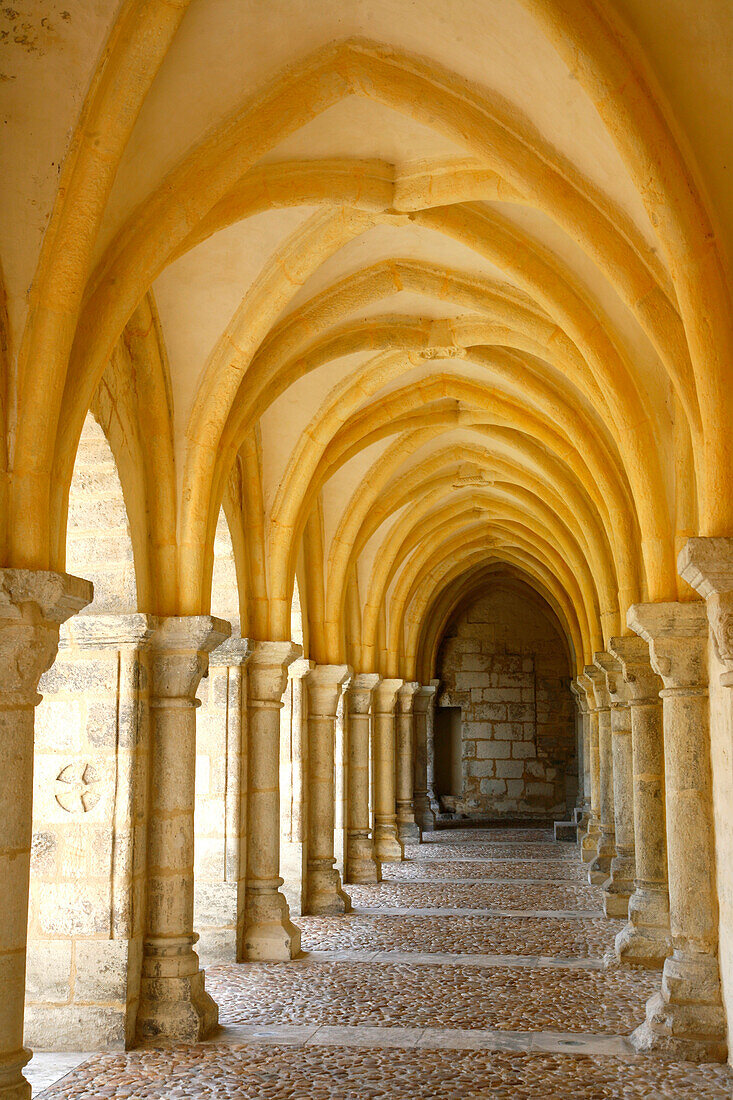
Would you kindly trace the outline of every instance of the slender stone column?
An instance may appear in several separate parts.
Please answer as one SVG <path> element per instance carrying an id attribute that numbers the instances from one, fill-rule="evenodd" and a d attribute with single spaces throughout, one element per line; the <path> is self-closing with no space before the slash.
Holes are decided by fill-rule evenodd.
<path id="1" fill-rule="evenodd" d="M 591 771 L 590 748 L 590 722 L 588 706 L 585 689 L 576 680 L 571 683 L 571 690 L 576 700 L 578 728 L 578 798 L 574 816 L 578 831 L 578 842 L 582 844 L 582 838 L 587 832 L 591 817 Z"/>
<path id="2" fill-rule="evenodd" d="M 603 885 L 605 914 L 611 918 L 627 918 L 629 899 L 634 888 L 635 870 L 635 853 L 633 803 L 633 771 L 630 709 L 626 686 L 623 680 L 621 665 L 613 653 L 596 654 L 596 663 L 605 671 L 611 711 L 610 720 L 611 727 L 615 847 L 616 853 L 611 861 L 609 878 Z"/>
<path id="3" fill-rule="evenodd" d="M 290 664 L 287 671 L 288 679 L 280 715 L 280 755 L 279 766 L 280 786 L 280 875 L 284 878 L 283 889 L 291 914 L 302 914 L 306 911 L 308 813 L 307 796 L 308 746 L 308 697 L 306 676 L 315 666 L 315 662 L 299 657 Z"/>
<path id="4" fill-rule="evenodd" d="M 249 677 L 248 705 L 249 717 L 248 801 L 248 846 L 244 958 L 254 961 L 287 961 L 300 953 L 300 931 L 292 924 L 286 899 L 279 888 L 284 884 L 280 874 L 280 817 L 279 784 L 280 711 L 287 682 L 287 668 L 302 652 L 300 647 L 288 642 L 258 641 L 252 643 L 252 654 L 248 665 Z"/>
<path id="5" fill-rule="evenodd" d="M 199 937 L 193 932 L 194 884 L 194 794 L 196 739 L 196 690 L 208 664 L 208 653 L 230 636 L 230 623 L 208 616 L 186 616 L 161 619 L 151 642 L 152 667 L 150 797 L 147 843 L 147 907 L 137 1031 L 140 1040 L 200 1041 L 218 1024 L 218 1008 L 204 989 L 204 975 L 193 947 Z"/>
<path id="6" fill-rule="evenodd" d="M 22 1072 L 32 1053 L 23 1047 L 23 1032 L 33 789 L 34 711 L 42 697 L 36 692 L 41 675 L 52 665 L 58 649 L 59 625 L 92 601 L 93 588 L 90 582 L 64 574 L 40 571 L 0 569 L 0 741 L 3 747 L 2 785 L 0 789 L 0 880 L 3 898 L 0 940 L 0 1094 L 4 1100 L 30 1100 L 31 1089 Z"/>
<path id="7" fill-rule="evenodd" d="M 351 907 L 350 899 L 342 889 L 334 853 L 335 791 L 334 777 L 335 729 L 337 709 L 343 686 L 352 676 L 352 670 L 347 665 L 318 665 L 306 675 L 309 702 L 308 717 L 309 746 L 308 765 L 308 848 L 306 898 L 307 912 L 318 915 L 333 915 L 348 911 Z"/>
<path id="8" fill-rule="evenodd" d="M 380 679 L 377 674 L 359 674 L 353 678 L 347 690 L 347 703 L 349 710 L 349 732 L 348 761 L 346 881 L 354 883 L 373 883 L 381 881 L 381 866 L 375 855 L 370 821 L 369 802 L 370 713 L 374 691 Z"/>
<path id="9" fill-rule="evenodd" d="M 669 925 L 669 907 L 665 805 L 664 753 L 661 699 L 658 694 L 664 684 L 650 666 L 648 643 L 635 635 L 610 639 L 609 648 L 621 663 L 631 711 L 634 821 L 636 875 L 633 892 L 629 900 L 628 923 L 616 938 L 615 949 L 618 959 L 632 965 L 661 969 L 672 949 Z"/>
<path id="10" fill-rule="evenodd" d="M 403 845 L 398 838 L 395 807 L 395 713 L 397 694 L 403 683 L 400 679 L 388 679 L 380 681 L 375 690 L 373 701 L 374 721 L 374 796 L 375 816 L 374 841 L 376 858 L 381 862 L 395 862 L 404 859 Z"/>
<path id="11" fill-rule="evenodd" d="M 673 954 L 664 963 L 661 992 L 647 1002 L 646 1021 L 632 1034 L 631 1041 L 638 1050 L 654 1050 L 695 1061 L 725 1060 L 726 1054 L 726 1024 L 722 1003 L 717 948 L 717 910 L 707 678 L 708 619 L 704 603 L 658 603 L 631 606 L 627 623 L 650 644 L 651 665 L 664 681 L 663 702 L 670 913 Z"/>
<path id="12" fill-rule="evenodd" d="M 428 714 L 433 710 L 437 688 L 434 684 L 425 686 L 420 686 L 414 696 L 413 705 L 413 726 L 415 743 L 414 760 L 414 808 L 417 824 L 423 832 L 435 830 L 435 814 L 431 807 L 428 785 Z"/>
<path id="13" fill-rule="evenodd" d="M 587 709 L 589 734 L 588 740 L 589 746 L 590 810 L 585 829 L 580 831 L 578 838 L 582 862 L 591 863 L 597 856 L 600 837 L 600 772 L 599 749 L 599 723 L 592 678 L 584 673 L 576 679 L 581 690 L 585 692 Z"/>
<path id="14" fill-rule="evenodd" d="M 429 686 L 435 688 L 435 698 L 433 704 L 428 709 L 426 713 L 427 790 L 430 808 L 435 820 L 440 812 L 440 805 L 435 786 L 435 745 L 434 736 L 435 704 L 437 700 L 437 692 L 440 685 L 440 680 L 432 679 Z"/>
<path id="15" fill-rule="evenodd" d="M 605 672 L 597 663 L 592 666 L 586 666 L 586 675 L 591 679 L 595 698 L 598 728 L 599 805 L 600 815 L 600 834 L 597 845 L 597 854 L 590 864 L 588 878 L 590 883 L 601 885 L 605 883 L 610 875 L 611 862 L 616 853 L 615 844 L 615 826 L 613 792 L 613 767 L 610 698 L 606 682 Z M 603 654 L 595 654 L 594 658 L 596 662 Z"/>
<path id="16" fill-rule="evenodd" d="M 420 828 L 415 819 L 413 795 L 414 763 L 414 738 L 413 725 L 414 719 L 413 708 L 415 695 L 421 685 L 415 682 L 403 683 L 397 696 L 396 735 L 396 805 L 398 838 L 403 843 L 419 843 L 421 839 Z"/>

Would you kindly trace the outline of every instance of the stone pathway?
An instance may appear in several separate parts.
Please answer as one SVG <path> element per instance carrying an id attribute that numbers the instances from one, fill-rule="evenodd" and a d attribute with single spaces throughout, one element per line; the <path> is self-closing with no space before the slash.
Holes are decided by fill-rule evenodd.
<path id="1" fill-rule="evenodd" d="M 609 1100 L 618 1099 L 731 1100 L 733 1079 L 729 1067 L 666 1063 L 635 1056 L 624 1037 L 643 1018 L 645 1000 L 659 985 L 659 974 L 604 967 L 603 958 L 621 925 L 600 915 L 600 890 L 589 887 L 573 846 L 553 843 L 549 830 L 472 829 L 434 833 L 408 850 L 409 862 L 384 867 L 384 883 L 350 889 L 357 911 L 342 918 L 302 917 L 304 957 L 294 963 L 214 966 L 207 974 L 207 986 L 219 1003 L 222 1028 L 214 1038 L 197 1046 L 92 1055 L 38 1095 L 47 1100 L 258 1100 L 361 1100 L 398 1097 L 402 1100 L 497 1098 L 507 1100 Z"/>

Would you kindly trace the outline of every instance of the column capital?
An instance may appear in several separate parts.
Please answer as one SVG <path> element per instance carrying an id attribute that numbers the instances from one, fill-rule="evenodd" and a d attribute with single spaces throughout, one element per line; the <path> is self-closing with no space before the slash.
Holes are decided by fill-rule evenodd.
<path id="1" fill-rule="evenodd" d="M 308 688 L 310 703 L 310 717 L 324 717 L 335 718 L 339 700 L 344 686 L 354 673 L 349 665 L 336 665 L 316 664 L 314 668 L 308 671 L 304 677 Z"/>
<path id="2" fill-rule="evenodd" d="M 720 678 L 724 686 L 733 687 L 733 538 L 717 537 L 696 537 L 688 540 L 678 556 L 678 572 L 706 601 L 708 619 L 717 655 L 729 668 Z"/>
<path id="3" fill-rule="evenodd" d="M 354 714 L 368 715 L 371 707 L 374 692 L 380 681 L 379 674 L 367 674 L 361 673 L 354 676 L 348 686 L 348 693 L 350 712 Z"/>
<path id="4" fill-rule="evenodd" d="M 210 654 L 209 663 L 210 667 L 220 667 L 245 666 L 252 654 L 252 644 L 250 640 L 239 636 L 232 635 L 216 647 Z"/>
<path id="5" fill-rule="evenodd" d="M 605 672 L 598 666 L 594 664 L 584 666 L 584 676 L 590 681 L 596 710 L 607 710 L 610 706 L 610 701 Z"/>
<path id="6" fill-rule="evenodd" d="M 577 679 L 570 682 L 570 689 L 577 701 L 581 713 L 588 713 L 588 705 L 586 689 Z"/>
<path id="7" fill-rule="evenodd" d="M 231 627 L 227 621 L 208 616 L 172 616 L 158 619 L 156 629 L 149 640 L 153 656 L 154 697 L 161 699 L 185 698 L 192 700 L 201 678 L 208 666 L 209 653 L 223 642 L 230 635 Z"/>
<path id="8" fill-rule="evenodd" d="M 642 637 L 629 635 L 627 636 L 611 638 L 609 642 L 609 649 L 616 657 L 620 663 L 630 705 L 651 704 L 659 704 L 659 692 L 664 685 L 651 665 L 648 642 Z"/>
<path id="9" fill-rule="evenodd" d="M 435 700 L 437 692 L 438 684 L 432 683 L 428 685 L 420 685 L 414 695 L 413 708 L 416 713 L 426 713 Z"/>
<path id="10" fill-rule="evenodd" d="M 586 670 L 592 666 L 584 666 L 584 671 L 577 676 L 575 682 L 580 690 L 585 695 L 586 707 L 589 713 L 596 709 L 595 697 L 593 689 L 593 681 L 587 674 Z"/>
<path id="11" fill-rule="evenodd" d="M 288 680 L 304 679 L 310 671 L 316 667 L 315 661 L 302 657 L 298 657 L 290 663 L 287 670 Z"/>
<path id="12" fill-rule="evenodd" d="M 605 674 L 610 706 L 615 707 L 628 705 L 628 697 L 621 664 L 615 655 L 606 651 L 594 653 L 594 661 L 596 665 Z"/>
<path id="13" fill-rule="evenodd" d="M 702 602 L 660 602 L 631 605 L 627 613 L 627 624 L 638 634 L 648 642 L 652 668 L 662 677 L 665 689 L 704 690 L 707 686 L 706 658 L 708 635 L 708 621 L 705 606 Z"/>
<path id="14" fill-rule="evenodd" d="M 403 682 L 397 693 L 397 704 L 400 713 L 407 714 L 412 713 L 415 695 L 420 690 L 420 684 L 417 682 Z"/>
<path id="15" fill-rule="evenodd" d="M 52 665 L 58 649 L 60 625 L 87 605 L 93 599 L 93 585 L 88 581 L 66 574 L 44 571 L 0 569 L 0 667 L 2 678 L 2 708 L 34 707 L 40 700 L 37 689 L 40 676 Z"/>
<path id="16" fill-rule="evenodd" d="M 400 679 L 382 679 L 375 689 L 374 696 L 374 708 L 376 712 L 393 714 L 398 692 L 402 686 L 404 681 Z"/>
<path id="17" fill-rule="evenodd" d="M 302 657 L 302 648 L 289 641 L 251 641 L 252 651 L 248 664 L 250 705 L 260 702 L 279 706 L 287 684 L 288 668 L 298 658 Z"/>

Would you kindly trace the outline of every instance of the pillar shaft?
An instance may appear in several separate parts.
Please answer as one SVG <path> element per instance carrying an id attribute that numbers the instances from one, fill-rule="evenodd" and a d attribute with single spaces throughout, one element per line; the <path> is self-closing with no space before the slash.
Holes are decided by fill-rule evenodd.
<path id="1" fill-rule="evenodd" d="M 396 811 L 398 838 L 403 843 L 419 843 L 421 837 L 420 828 L 415 819 L 413 794 L 414 772 L 414 697 L 420 686 L 417 682 L 404 683 L 398 692 L 397 701 L 396 728 Z"/>
<path id="2" fill-rule="evenodd" d="M 335 727 L 338 703 L 345 683 L 352 675 L 352 671 L 347 665 L 318 665 L 306 675 L 309 701 L 308 718 L 309 742 L 308 769 L 308 842 L 306 904 L 308 913 L 324 915 L 343 913 L 351 908 L 350 900 L 342 889 L 334 853 L 335 801 L 334 771 L 335 767 Z"/>
<path id="3" fill-rule="evenodd" d="M 585 690 L 577 680 L 571 683 L 570 687 L 576 702 L 576 720 L 578 732 L 578 794 L 576 807 L 573 815 L 577 826 L 577 842 L 581 847 L 589 826 L 591 815 L 591 769 L 590 746 L 590 720 Z"/>
<path id="4" fill-rule="evenodd" d="M 288 961 L 300 952 L 300 931 L 292 924 L 286 899 L 281 892 L 280 857 L 279 746 L 280 741 L 279 714 L 286 685 L 288 665 L 301 654 L 300 648 L 289 642 L 253 641 L 249 667 L 248 701 L 249 723 L 248 795 L 248 850 L 244 950 L 245 958 L 255 961 Z"/>
<path id="5" fill-rule="evenodd" d="M 137 1033 L 141 1040 L 197 1041 L 210 1032 L 218 1022 L 218 1008 L 204 990 L 204 978 L 194 946 L 198 938 L 193 930 L 194 796 L 196 742 L 195 692 L 208 664 L 208 653 L 228 637 L 231 625 L 207 615 L 163 618 L 151 640 L 152 673 L 150 795 L 147 847 L 147 905 Z"/>
<path id="6" fill-rule="evenodd" d="M 435 737 L 434 733 L 435 721 L 435 704 L 437 700 L 437 691 L 440 684 L 439 680 L 433 679 L 429 686 L 435 688 L 435 697 L 433 703 L 426 712 L 426 752 L 427 790 L 430 807 L 435 820 L 440 812 L 440 805 L 435 786 Z"/>
<path id="7" fill-rule="evenodd" d="M 590 863 L 597 857 L 600 838 L 600 767 L 599 744 L 599 722 L 592 679 L 584 673 L 577 678 L 577 683 L 585 693 L 586 699 L 588 730 L 588 748 L 590 795 L 590 806 L 585 829 L 579 833 L 579 841 L 581 856 L 584 863 Z"/>
<path id="8" fill-rule="evenodd" d="M 649 643 L 652 667 L 662 678 L 667 830 L 671 935 L 673 952 L 664 962 L 661 992 L 648 1001 L 645 1022 L 633 1033 L 632 1041 L 638 1050 L 655 1050 L 696 1061 L 723 1060 L 726 1054 L 725 1029 L 717 954 L 717 914 L 707 682 L 708 623 L 705 607 L 699 603 L 660 603 L 637 605 L 629 609 L 628 624 Z"/>
<path id="9" fill-rule="evenodd" d="M 404 857 L 403 847 L 398 838 L 395 807 L 395 715 L 397 694 L 404 681 L 396 679 L 387 679 L 380 682 L 374 693 L 374 803 L 375 815 L 374 835 L 375 853 L 380 862 L 390 862 L 401 861 Z"/>
<path id="10" fill-rule="evenodd" d="M 435 827 L 435 814 L 431 806 L 428 783 L 428 732 L 429 712 L 433 711 L 437 686 L 432 685 L 420 686 L 414 696 L 413 707 L 414 755 L 414 807 L 415 819 L 421 831 L 433 831 Z"/>
<path id="11" fill-rule="evenodd" d="M 0 879 L 3 895 L 3 919 L 0 925 L 0 1093 L 4 1100 L 30 1100 L 32 1089 L 21 1073 L 32 1054 L 23 1047 L 25 980 L 33 791 L 34 711 L 41 698 L 37 691 L 40 676 L 52 665 L 58 648 L 59 625 L 92 601 L 92 584 L 75 577 L 40 571 L 1 569 L 0 574 L 0 740 L 3 746 L 2 786 L 0 790 Z"/>
<path id="12" fill-rule="evenodd" d="M 629 900 L 628 923 L 616 938 L 616 955 L 622 961 L 634 965 L 660 969 L 671 950 L 667 864 L 663 727 L 662 722 L 662 702 L 658 694 L 664 684 L 650 666 L 648 642 L 638 637 L 611 638 L 610 649 L 621 663 L 628 696 L 631 718 L 635 860 L 636 872 L 633 891 Z"/>
<path id="13" fill-rule="evenodd" d="M 630 707 L 620 663 L 612 653 L 596 655 L 596 664 L 605 671 L 611 709 L 610 720 L 611 726 L 615 852 L 611 861 L 609 878 L 604 884 L 604 911 L 608 917 L 627 919 L 629 899 L 634 888 L 635 870 L 635 852 L 633 802 L 633 770 Z"/>
<path id="14" fill-rule="evenodd" d="M 369 801 L 370 766 L 370 732 L 373 719 L 371 714 L 374 691 L 379 681 L 379 676 L 375 674 L 360 674 L 353 678 L 347 690 L 347 703 L 349 710 L 349 732 L 347 785 L 347 828 L 346 881 L 356 883 L 374 883 L 381 880 L 381 866 L 375 855 L 370 822 Z"/>
<path id="15" fill-rule="evenodd" d="M 610 877 L 611 862 L 616 853 L 615 844 L 615 826 L 613 790 L 613 748 L 612 744 L 610 698 L 606 682 L 605 671 L 597 665 L 586 666 L 585 672 L 592 682 L 596 708 L 598 736 L 598 800 L 600 832 L 597 843 L 597 853 L 590 863 L 588 876 L 589 882 L 601 885 Z"/>

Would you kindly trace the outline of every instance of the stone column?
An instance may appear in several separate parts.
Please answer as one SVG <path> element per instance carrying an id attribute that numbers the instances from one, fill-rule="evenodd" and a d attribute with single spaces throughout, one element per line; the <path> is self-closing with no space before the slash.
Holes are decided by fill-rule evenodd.
<path id="1" fill-rule="evenodd" d="M 437 691 L 440 685 L 440 680 L 432 679 L 429 686 L 435 688 L 435 698 L 433 703 L 426 712 L 426 727 L 427 789 L 430 808 L 435 820 L 440 812 L 440 803 L 435 788 L 435 745 L 434 738 L 435 704 L 437 700 Z"/>
<path id="2" fill-rule="evenodd" d="M 627 623 L 649 643 L 652 668 L 662 677 L 666 794 L 666 807 L 671 931 L 673 954 L 664 961 L 661 992 L 648 1000 L 645 1021 L 630 1038 L 637 1050 L 655 1050 L 670 1056 L 697 1061 L 724 1060 L 726 1056 L 726 1023 L 722 1003 L 717 948 L 717 911 L 707 677 L 708 619 L 704 603 L 654 603 L 631 606 Z"/>
<path id="3" fill-rule="evenodd" d="M 339 873 L 335 866 L 334 843 L 335 795 L 334 772 L 335 728 L 337 709 L 343 685 L 352 676 L 352 670 L 347 665 L 317 665 L 306 677 L 309 701 L 308 718 L 309 751 L 308 758 L 308 843 L 306 899 L 307 912 L 318 915 L 342 914 L 351 908 L 350 900 L 342 889 Z"/>
<path id="4" fill-rule="evenodd" d="M 635 869 L 634 821 L 633 814 L 633 773 L 631 727 L 631 716 L 626 686 L 623 680 L 621 665 L 613 653 L 596 654 L 596 663 L 605 671 L 611 711 L 610 716 L 612 751 L 613 795 L 615 842 L 615 854 L 611 861 L 609 878 L 603 885 L 605 914 L 611 918 L 627 918 L 629 898 L 634 889 Z"/>
<path id="5" fill-rule="evenodd" d="M 349 710 L 349 759 L 348 764 L 346 881 L 356 883 L 373 883 L 381 881 L 381 866 L 375 855 L 370 824 L 369 799 L 369 776 L 371 708 L 374 690 L 379 682 L 379 676 L 375 674 L 359 674 L 353 678 L 347 690 L 347 703 Z"/>
<path id="6" fill-rule="evenodd" d="M 590 749 L 590 724 L 588 706 L 585 691 L 577 680 L 572 682 L 570 686 L 577 705 L 578 739 L 578 798 L 574 816 L 578 831 L 578 841 L 581 842 L 583 836 L 587 831 L 591 815 L 591 772 Z"/>
<path id="7" fill-rule="evenodd" d="M 414 804 L 415 818 L 420 829 L 425 832 L 435 830 L 435 814 L 431 806 L 428 788 L 428 713 L 434 708 L 437 685 L 430 684 L 426 686 L 420 686 L 414 696 L 413 705 L 413 727 L 415 743 L 414 752 Z"/>
<path id="8" fill-rule="evenodd" d="M 592 682 L 597 714 L 598 734 L 599 804 L 600 822 L 600 833 L 597 843 L 597 854 L 590 864 L 588 878 L 590 883 L 601 885 L 605 883 L 610 876 L 611 862 L 616 853 L 615 844 L 615 827 L 613 793 L 613 766 L 610 701 L 604 669 L 596 663 L 592 666 L 586 666 L 585 672 Z M 596 662 L 603 654 L 597 654 L 593 656 Z"/>
<path id="9" fill-rule="evenodd" d="M 376 858 L 381 862 L 395 862 L 404 859 L 403 845 L 398 838 L 395 807 L 395 713 L 398 692 L 404 681 L 397 679 L 386 679 L 380 681 L 375 690 L 373 703 L 374 717 L 374 796 L 375 816 L 374 841 Z"/>
<path id="10" fill-rule="evenodd" d="M 248 846 L 244 956 L 251 961 L 287 961 L 300 953 L 300 931 L 292 924 L 286 899 L 279 888 L 284 884 L 280 874 L 280 816 L 279 783 L 280 711 L 287 682 L 287 668 L 301 653 L 300 647 L 288 642 L 258 641 L 252 643 L 252 655 L 249 661 L 248 711 L 249 715 L 248 802 Z"/>
<path id="11" fill-rule="evenodd" d="M 398 838 L 403 843 L 419 843 L 421 839 L 420 828 L 415 819 L 413 795 L 414 760 L 413 707 L 415 695 L 420 686 L 416 681 L 402 684 L 397 696 L 396 733 L 396 809 Z"/>
<path id="12" fill-rule="evenodd" d="M 23 1045 L 26 953 L 33 791 L 34 710 L 41 698 L 36 690 L 41 676 L 52 664 L 58 648 L 59 625 L 92 601 L 93 589 L 89 582 L 65 574 L 4 568 L 0 572 L 0 738 L 3 748 L 2 786 L 0 790 L 0 881 L 3 895 L 2 918 L 0 926 L 0 1094 L 4 1100 L 30 1100 L 31 1090 L 21 1071 L 32 1055 Z"/>
<path id="13" fill-rule="evenodd" d="M 621 664 L 631 712 L 635 855 L 636 875 L 633 892 L 629 900 L 628 923 L 616 938 L 615 951 L 619 959 L 632 965 L 661 969 L 672 949 L 669 925 L 669 907 L 665 802 L 664 751 L 661 700 L 658 693 L 664 685 L 650 665 L 648 643 L 635 635 L 610 639 L 609 648 Z"/>
<path id="14" fill-rule="evenodd" d="M 600 773 L 599 750 L 599 724 L 592 679 L 583 672 L 576 681 L 580 688 L 585 693 L 588 725 L 588 750 L 590 790 L 590 808 L 585 828 L 579 831 L 578 840 L 582 862 L 589 863 L 596 859 L 600 837 Z"/>
<path id="15" fill-rule="evenodd" d="M 303 914 L 306 907 L 308 815 L 307 811 L 308 729 L 308 695 L 305 676 L 315 667 L 315 663 L 305 658 L 298 658 L 289 665 L 287 685 L 280 714 L 280 759 L 279 763 L 281 812 L 280 873 L 284 879 L 283 890 L 291 913 Z"/>
<path id="16" fill-rule="evenodd" d="M 151 640 L 151 668 L 152 672 L 150 794 L 147 842 L 147 905 L 137 1029 L 139 1040 L 199 1041 L 218 1024 L 218 1008 L 204 989 L 204 978 L 194 946 L 198 938 L 193 929 L 194 885 L 194 829 L 196 730 L 196 690 L 208 664 L 208 653 L 228 637 L 231 624 L 209 616 L 185 616 L 160 619 Z"/>
<path id="17" fill-rule="evenodd" d="M 247 662 L 250 655 L 249 641 L 240 637 L 231 637 L 210 654 L 208 680 L 201 683 L 202 704 L 197 720 L 197 779 L 195 825 L 195 926 L 199 933 L 197 953 L 205 966 L 242 960 L 243 955 L 244 909 L 246 878 L 247 738 Z"/>

